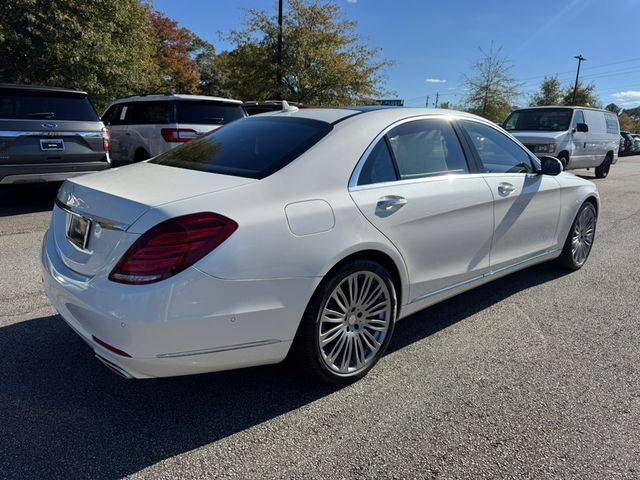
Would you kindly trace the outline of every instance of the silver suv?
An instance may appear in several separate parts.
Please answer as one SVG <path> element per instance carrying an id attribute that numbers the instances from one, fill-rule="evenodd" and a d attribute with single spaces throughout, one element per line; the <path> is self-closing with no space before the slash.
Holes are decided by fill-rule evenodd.
<path id="1" fill-rule="evenodd" d="M 62 180 L 71 177 L 111 167 L 109 155 L 110 142 L 109 133 L 102 123 L 86 92 L 49 87 L 0 84 L 0 184 L 31 183 Z"/>
<path id="2" fill-rule="evenodd" d="M 102 120 L 109 128 L 112 138 L 112 146 L 111 153 L 114 163 L 118 165 L 141 161 L 163 153 L 178 145 L 210 132 L 229 122 L 246 116 L 241 101 L 208 96 L 169 94 L 167 95 L 151 95 L 130 97 L 113 102 L 104 113 Z"/>

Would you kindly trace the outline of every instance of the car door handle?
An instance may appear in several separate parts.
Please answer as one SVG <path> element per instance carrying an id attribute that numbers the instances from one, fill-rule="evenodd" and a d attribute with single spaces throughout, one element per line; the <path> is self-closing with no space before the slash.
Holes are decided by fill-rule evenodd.
<path id="1" fill-rule="evenodd" d="M 509 195 L 515 191 L 516 189 L 513 185 L 507 182 L 503 182 L 498 185 L 498 190 L 501 195 Z"/>
<path id="2" fill-rule="evenodd" d="M 380 197 L 375 208 L 379 210 L 390 211 L 397 210 L 403 206 L 407 204 L 406 198 L 400 196 L 392 195 Z"/>

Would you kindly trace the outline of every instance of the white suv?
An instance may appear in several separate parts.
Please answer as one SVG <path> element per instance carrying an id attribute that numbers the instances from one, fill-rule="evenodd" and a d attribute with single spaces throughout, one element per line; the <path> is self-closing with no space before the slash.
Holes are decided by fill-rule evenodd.
<path id="1" fill-rule="evenodd" d="M 112 102 L 101 119 L 111 132 L 111 157 L 114 164 L 119 165 L 145 160 L 165 152 L 178 145 L 214 130 L 227 123 L 246 116 L 241 101 L 216 97 L 192 95 L 170 94 L 166 95 L 150 95 L 129 97 Z"/>

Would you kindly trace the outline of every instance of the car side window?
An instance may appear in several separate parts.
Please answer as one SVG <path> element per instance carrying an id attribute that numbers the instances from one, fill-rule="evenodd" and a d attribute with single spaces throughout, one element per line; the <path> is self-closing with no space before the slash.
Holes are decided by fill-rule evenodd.
<path id="1" fill-rule="evenodd" d="M 135 125 L 146 124 L 163 124 L 170 123 L 170 102 L 137 102 L 135 103 L 129 104 L 126 119 L 126 123 Z"/>
<path id="2" fill-rule="evenodd" d="M 117 118 L 117 113 L 116 113 L 120 105 L 113 105 L 106 111 L 102 117 L 102 122 L 106 125 L 111 124 L 115 124 L 114 120 L 118 119 Z"/>
<path id="3" fill-rule="evenodd" d="M 481 123 L 466 120 L 462 120 L 461 123 L 469 136 L 472 143 L 484 168 L 487 173 L 533 173 L 534 170 L 530 156 L 525 150 L 507 136 L 499 131 Z"/>
<path id="4" fill-rule="evenodd" d="M 582 111 L 578 110 L 574 113 L 572 128 L 575 129 L 577 128 L 577 124 L 580 123 L 585 123 L 584 115 Z"/>
<path id="5" fill-rule="evenodd" d="M 446 120 L 436 119 L 425 119 L 404 123 L 390 130 L 387 136 L 397 167 L 400 180 L 448 174 L 459 174 L 468 173 L 469 169 L 460 143 L 452 127 Z"/>
<path id="6" fill-rule="evenodd" d="M 397 176 L 392 157 L 388 147 L 386 138 L 382 138 L 371 151 L 365 162 L 358 178 L 358 185 L 365 185 L 393 181 L 397 180 Z"/>

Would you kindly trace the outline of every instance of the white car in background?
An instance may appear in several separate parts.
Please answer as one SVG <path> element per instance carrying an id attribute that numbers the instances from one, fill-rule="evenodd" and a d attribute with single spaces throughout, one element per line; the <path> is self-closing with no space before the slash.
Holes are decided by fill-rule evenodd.
<path id="1" fill-rule="evenodd" d="M 616 163 L 618 159 L 620 132 L 618 117 L 610 111 L 584 107 L 551 107 L 543 106 L 516 110 L 509 115 L 503 124 L 504 128 L 519 140 L 536 155 L 554 155 L 561 161 L 565 170 L 573 169 L 594 168 L 596 178 L 604 178 L 608 175 L 611 165 Z"/>
<path id="2" fill-rule="evenodd" d="M 562 171 L 561 163 L 553 157 L 537 158 L 502 129 L 476 116 L 447 110 L 361 107 L 356 108 L 288 110 L 238 120 L 206 136 L 143 163 L 69 180 L 60 189 L 42 251 L 45 292 L 65 321 L 91 346 L 100 361 L 128 379 L 190 374 L 280 362 L 291 353 L 300 366 L 324 381 L 343 384 L 363 377 L 384 354 L 397 320 L 456 294 L 537 263 L 555 259 L 572 271 L 584 266 L 593 243 L 599 202 L 595 184 Z"/>
<path id="3" fill-rule="evenodd" d="M 102 117 L 103 122 L 111 132 L 111 156 L 115 166 L 141 161 L 158 155 L 220 127 L 230 122 L 247 116 L 241 101 L 218 97 L 194 95 L 170 94 L 166 95 L 150 95 L 129 97 L 115 101 L 107 109 Z"/>

